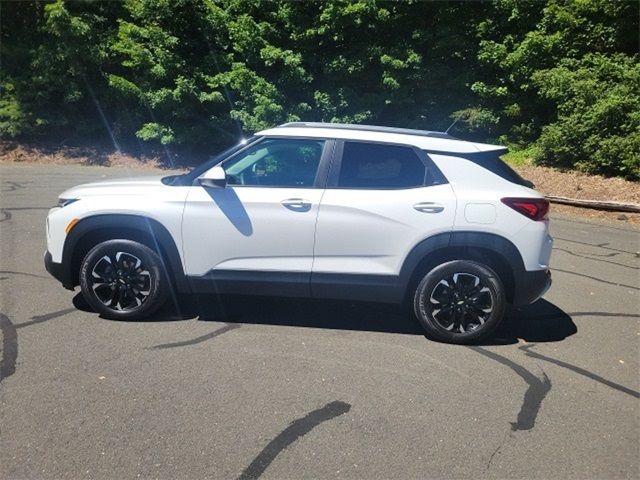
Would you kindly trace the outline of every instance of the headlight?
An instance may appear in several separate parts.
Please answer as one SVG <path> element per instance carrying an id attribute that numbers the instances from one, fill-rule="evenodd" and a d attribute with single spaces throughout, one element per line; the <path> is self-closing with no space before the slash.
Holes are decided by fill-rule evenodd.
<path id="1" fill-rule="evenodd" d="M 79 198 L 59 198 L 58 203 L 58 207 L 64 207 L 79 200 Z"/>

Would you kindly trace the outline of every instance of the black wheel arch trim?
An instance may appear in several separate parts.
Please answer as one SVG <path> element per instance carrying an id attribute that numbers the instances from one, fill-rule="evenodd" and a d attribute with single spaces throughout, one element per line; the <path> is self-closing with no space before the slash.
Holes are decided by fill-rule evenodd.
<path id="1" fill-rule="evenodd" d="M 158 250 L 162 258 L 168 260 L 168 265 L 172 282 L 180 292 L 186 292 L 191 291 L 185 275 L 181 258 L 174 240 L 168 230 L 158 221 L 141 215 L 129 214 L 100 214 L 81 219 L 74 227 L 65 239 L 60 270 L 61 281 L 66 288 L 72 288 L 78 285 L 78 279 L 73 277 L 73 257 L 77 247 L 86 236 L 98 230 L 109 229 L 114 229 L 114 239 L 118 238 L 117 233 L 118 229 L 125 229 L 136 230 L 148 236 L 157 242 L 157 246 L 149 245 L 152 249 Z"/>

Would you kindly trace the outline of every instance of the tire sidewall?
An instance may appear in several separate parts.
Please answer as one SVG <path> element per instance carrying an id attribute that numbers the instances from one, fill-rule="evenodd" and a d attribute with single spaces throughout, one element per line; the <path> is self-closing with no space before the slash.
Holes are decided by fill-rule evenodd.
<path id="1" fill-rule="evenodd" d="M 118 239 L 102 242 L 91 249 L 82 261 L 79 276 L 80 287 L 84 298 L 93 309 L 103 317 L 111 319 L 128 320 L 134 320 L 144 318 L 158 309 L 166 299 L 167 283 L 165 269 L 161 259 L 155 252 L 146 246 L 135 241 Z M 95 295 L 88 279 L 97 261 L 107 254 L 114 254 L 118 252 L 124 252 L 129 253 L 139 258 L 150 273 L 150 294 L 140 306 L 130 310 L 120 311 L 110 308 L 102 303 Z"/>
<path id="2" fill-rule="evenodd" d="M 448 343 L 465 344 L 475 343 L 491 334 L 500 323 L 503 317 L 506 304 L 506 297 L 503 285 L 497 274 L 488 266 L 468 260 L 455 260 L 439 265 L 425 275 L 419 283 L 414 294 L 414 314 L 429 336 L 436 340 Z M 455 273 L 468 273 L 479 277 L 484 284 L 489 288 L 493 303 L 493 309 L 490 316 L 483 325 L 470 332 L 464 333 L 456 333 L 446 330 L 434 319 L 429 310 L 428 304 L 431 293 L 437 284 L 444 278 Z"/>

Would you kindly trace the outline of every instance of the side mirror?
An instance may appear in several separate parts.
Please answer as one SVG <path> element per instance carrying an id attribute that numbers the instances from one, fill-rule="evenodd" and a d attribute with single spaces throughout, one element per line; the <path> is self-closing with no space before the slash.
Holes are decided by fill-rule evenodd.
<path id="1" fill-rule="evenodd" d="M 204 187 L 219 188 L 225 188 L 227 183 L 226 175 L 224 169 L 221 165 L 217 165 L 206 172 L 198 178 L 199 183 Z"/>

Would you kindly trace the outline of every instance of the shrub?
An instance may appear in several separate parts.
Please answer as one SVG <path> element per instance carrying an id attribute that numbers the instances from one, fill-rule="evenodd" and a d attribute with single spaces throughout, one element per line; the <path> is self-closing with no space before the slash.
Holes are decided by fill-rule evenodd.
<path id="1" fill-rule="evenodd" d="M 541 97 L 554 103 L 558 117 L 544 128 L 536 144 L 535 161 L 540 164 L 568 168 L 575 168 L 590 173 L 617 175 L 636 180 L 640 178 L 640 64 L 637 57 L 620 54 L 607 55 L 590 53 L 581 59 L 565 59 L 557 67 L 537 72 L 532 77 Z"/>

